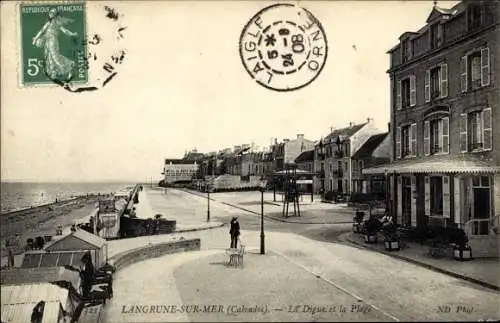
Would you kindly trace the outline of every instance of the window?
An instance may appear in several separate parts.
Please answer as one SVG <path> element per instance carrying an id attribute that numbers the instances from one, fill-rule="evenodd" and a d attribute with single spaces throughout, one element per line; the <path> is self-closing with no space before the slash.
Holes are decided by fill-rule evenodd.
<path id="1" fill-rule="evenodd" d="M 444 117 L 444 118 L 427 121 L 424 122 L 424 153 L 426 156 L 438 153 L 449 153 L 449 117 Z"/>
<path id="2" fill-rule="evenodd" d="M 402 127 L 398 127 L 396 133 L 396 158 L 407 157 L 415 157 L 417 150 L 417 131 L 416 127 L 417 127 L 416 123 L 408 125 Z"/>
<path id="3" fill-rule="evenodd" d="M 430 215 L 443 215 L 443 178 L 436 176 L 431 176 L 430 179 Z"/>
<path id="4" fill-rule="evenodd" d="M 333 172 L 333 163 L 331 163 L 329 164 L 330 170 L 330 172 Z"/>
<path id="5" fill-rule="evenodd" d="M 444 63 L 429 69 L 426 71 L 425 82 L 425 101 L 428 102 L 435 99 L 447 97 L 448 95 L 448 73 L 447 64 Z"/>
<path id="6" fill-rule="evenodd" d="M 431 25 L 430 30 L 430 44 L 431 49 L 434 49 L 440 46 L 442 42 L 442 25 L 438 23 L 436 24 Z"/>
<path id="7" fill-rule="evenodd" d="M 471 4 L 468 9 L 468 18 L 467 23 L 469 30 L 477 28 L 481 26 L 482 10 L 481 6 L 478 4 Z"/>
<path id="8" fill-rule="evenodd" d="M 321 172 L 324 172 L 324 164 L 322 161 L 320 168 L 321 166 Z"/>
<path id="9" fill-rule="evenodd" d="M 490 65 L 489 48 L 482 48 L 484 49 L 477 50 L 462 57 L 461 64 L 461 91 L 465 92 L 469 90 L 474 90 L 490 84 Z"/>
<path id="10" fill-rule="evenodd" d="M 461 152 L 492 150 L 492 131 L 491 112 L 491 108 L 487 108 L 481 111 L 476 111 L 466 114 L 461 114 L 460 127 L 460 148 Z"/>
<path id="11" fill-rule="evenodd" d="M 412 41 L 408 39 L 406 39 L 402 41 L 402 59 L 403 63 L 408 61 L 412 56 Z"/>
<path id="12" fill-rule="evenodd" d="M 360 160 L 358 163 L 359 167 L 359 171 L 362 172 L 363 166 L 363 160 Z"/>
<path id="13" fill-rule="evenodd" d="M 405 108 L 417 105 L 416 104 L 416 79 L 414 75 L 411 75 L 398 81 L 396 100 L 397 102 L 397 109 Z"/>
<path id="14" fill-rule="evenodd" d="M 491 193 L 490 178 L 487 176 L 473 176 L 472 179 L 472 205 L 471 209 L 472 225 L 472 235 L 489 235 L 489 225 L 491 214 Z"/>
<path id="15" fill-rule="evenodd" d="M 338 165 L 337 166 L 339 171 L 343 170 L 342 169 L 342 162 L 340 161 L 338 161 Z"/>

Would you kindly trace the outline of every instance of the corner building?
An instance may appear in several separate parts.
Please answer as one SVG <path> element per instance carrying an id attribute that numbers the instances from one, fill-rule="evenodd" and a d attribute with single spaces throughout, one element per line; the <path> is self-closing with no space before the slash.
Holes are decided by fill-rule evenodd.
<path id="1" fill-rule="evenodd" d="M 391 65 L 389 70 L 391 91 L 391 137 L 393 148 L 390 164 L 363 170 L 364 174 L 384 174 L 390 185 L 390 207 L 392 214 L 397 214 L 397 222 L 404 226 L 426 227 L 431 226 L 456 227 L 463 228 L 467 234 L 475 257 L 499 255 L 500 183 L 500 112 L 499 101 L 500 68 L 499 1 L 462 1 L 449 10 L 434 6 L 423 28 L 416 32 L 406 32 L 402 34 L 397 45 L 389 51 Z"/>

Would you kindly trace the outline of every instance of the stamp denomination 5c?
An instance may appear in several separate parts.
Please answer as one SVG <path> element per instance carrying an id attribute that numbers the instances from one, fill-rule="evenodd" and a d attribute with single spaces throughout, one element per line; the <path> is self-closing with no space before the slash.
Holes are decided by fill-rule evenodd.
<path id="1" fill-rule="evenodd" d="M 265 8 L 258 12 L 247 24 L 243 30 L 240 39 L 240 56 L 243 64 L 249 74 L 258 83 L 266 88 L 278 91 L 290 91 L 302 88 L 315 80 L 322 70 L 326 61 L 328 49 L 326 35 L 320 22 L 307 10 L 291 4 L 277 4 Z"/>
<path id="2" fill-rule="evenodd" d="M 85 31 L 86 8 L 84 2 L 54 3 L 43 3 L 21 4 L 20 9 L 21 49 L 21 85 L 47 84 L 55 81 L 64 82 L 71 80 L 76 83 L 86 83 L 88 78 L 86 63 L 86 49 L 84 45 Z"/>

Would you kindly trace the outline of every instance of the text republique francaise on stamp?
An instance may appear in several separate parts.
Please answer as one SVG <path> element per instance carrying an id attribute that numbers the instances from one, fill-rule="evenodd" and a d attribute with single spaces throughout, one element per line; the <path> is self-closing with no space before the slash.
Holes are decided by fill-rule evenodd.
<path id="1" fill-rule="evenodd" d="M 240 39 L 240 57 L 245 68 L 252 78 L 259 84 L 269 89 L 279 91 L 290 91 L 299 89 L 313 82 L 321 72 L 326 62 L 328 47 L 325 32 L 320 22 L 306 9 L 290 4 L 276 4 L 264 8 L 251 18 L 243 30 Z"/>

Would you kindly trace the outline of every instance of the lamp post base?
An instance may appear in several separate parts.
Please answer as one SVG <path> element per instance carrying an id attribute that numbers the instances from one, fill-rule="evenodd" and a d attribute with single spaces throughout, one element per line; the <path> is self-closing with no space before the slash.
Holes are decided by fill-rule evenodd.
<path id="1" fill-rule="evenodd" d="M 264 255 L 265 253 L 265 242 L 264 235 L 262 232 L 261 237 L 260 252 L 260 254 Z"/>

